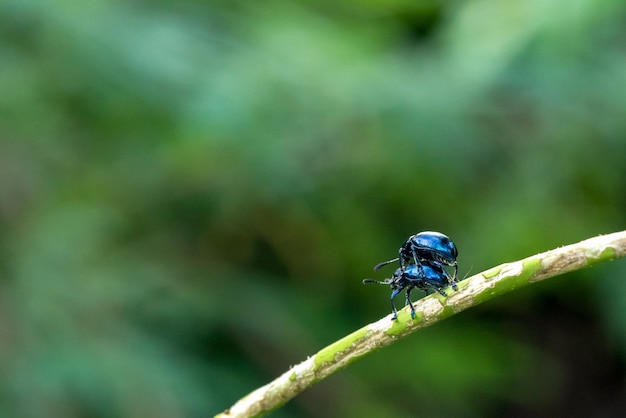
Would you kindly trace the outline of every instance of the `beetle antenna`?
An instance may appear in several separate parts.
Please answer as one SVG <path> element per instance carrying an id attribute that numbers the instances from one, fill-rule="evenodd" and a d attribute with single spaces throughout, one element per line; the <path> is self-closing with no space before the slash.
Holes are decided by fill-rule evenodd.
<path id="1" fill-rule="evenodd" d="M 377 271 L 384 266 L 397 261 L 400 259 L 398 258 L 394 258 L 394 259 L 383 262 L 382 262 L 378 264 L 374 267 L 374 271 Z"/>
<path id="2" fill-rule="evenodd" d="M 387 281 L 379 281 L 367 278 L 362 281 L 363 284 L 375 283 L 376 284 L 387 285 L 391 283 Z"/>

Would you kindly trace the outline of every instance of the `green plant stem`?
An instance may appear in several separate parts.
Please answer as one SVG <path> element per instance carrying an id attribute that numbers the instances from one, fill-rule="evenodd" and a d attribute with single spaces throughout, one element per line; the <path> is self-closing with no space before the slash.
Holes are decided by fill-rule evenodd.
<path id="1" fill-rule="evenodd" d="M 333 343 L 289 370 L 268 384 L 255 390 L 240 400 L 215 418 L 260 416 L 278 407 L 309 387 L 345 367 L 350 363 L 378 349 L 386 346 L 414 332 L 471 307 L 513 290 L 545 279 L 590 266 L 597 263 L 609 261 L 626 255 L 626 230 L 589 239 L 570 245 L 558 248 L 514 262 L 506 263 L 477 274 L 459 283 L 459 291 L 450 293 L 447 298 L 436 293 L 415 302 L 416 316 L 412 319 L 407 308 L 401 310 L 396 321 L 391 320 L 391 314 L 352 333 Z"/>

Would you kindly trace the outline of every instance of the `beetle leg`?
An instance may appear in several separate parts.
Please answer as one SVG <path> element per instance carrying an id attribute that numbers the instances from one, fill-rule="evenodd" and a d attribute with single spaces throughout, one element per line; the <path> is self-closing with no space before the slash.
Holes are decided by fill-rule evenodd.
<path id="1" fill-rule="evenodd" d="M 455 272 L 455 276 L 453 277 L 450 276 L 445 269 L 444 270 L 442 265 L 442 269 L 444 272 L 446 277 L 449 284 L 452 288 L 453 290 L 458 291 L 458 288 L 456 279 L 456 270 Z"/>
<path id="2" fill-rule="evenodd" d="M 393 315 L 392 320 L 396 320 L 397 318 L 397 311 L 394 302 L 394 298 L 401 292 L 403 288 L 398 288 L 394 289 L 391 295 L 391 303 L 392 311 Z"/>
<path id="3" fill-rule="evenodd" d="M 425 285 L 431 289 L 432 289 L 438 293 L 443 296 L 447 296 L 447 294 L 440 288 L 428 282 L 424 282 Z"/>
<path id="4" fill-rule="evenodd" d="M 402 275 L 403 274 L 406 268 L 406 264 L 405 266 L 406 261 L 404 256 L 403 255 L 402 250 L 402 246 L 399 250 L 399 254 L 398 258 L 401 270 Z M 409 260 L 410 262 L 410 259 Z"/>
<path id="5" fill-rule="evenodd" d="M 420 278 L 423 278 L 424 276 L 422 266 L 417 256 L 417 253 L 414 248 L 412 251 L 413 256 Z"/>
<path id="6" fill-rule="evenodd" d="M 410 299 L 410 294 L 414 286 L 409 286 L 406 291 L 406 301 L 405 305 L 409 305 L 411 310 L 411 318 L 414 319 L 415 317 L 415 309 Z"/>

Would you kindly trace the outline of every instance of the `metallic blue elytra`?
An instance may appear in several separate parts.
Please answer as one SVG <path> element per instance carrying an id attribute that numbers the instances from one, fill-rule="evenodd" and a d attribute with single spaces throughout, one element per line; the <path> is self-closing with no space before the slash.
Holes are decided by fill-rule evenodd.
<path id="1" fill-rule="evenodd" d="M 427 263 L 422 265 L 422 269 L 423 275 L 420 277 L 417 265 L 411 264 L 405 268 L 404 275 L 407 278 L 412 282 L 415 282 L 417 287 L 428 293 L 428 290 L 432 290 L 438 292 L 443 296 L 447 296 L 445 292 L 442 289 L 450 285 L 454 291 L 458 290 L 457 281 L 439 264 L 433 264 Z"/>
<path id="2" fill-rule="evenodd" d="M 411 309 L 411 317 L 415 318 L 415 309 L 410 299 L 410 293 L 415 287 L 428 293 L 429 289 L 435 291 L 444 296 L 448 296 L 442 289 L 450 284 L 454 290 L 458 290 L 455 278 L 451 277 L 441 264 L 436 262 L 432 263 L 425 262 L 420 266 L 414 264 L 410 264 L 404 268 L 397 268 L 392 277 L 381 281 L 377 281 L 370 279 L 363 280 L 363 284 L 372 283 L 390 285 L 392 290 L 391 297 L 391 303 L 393 315 L 392 320 L 397 319 L 397 311 L 394 303 L 394 299 L 402 290 L 406 289 L 405 305 L 409 305 Z"/>
<path id="3" fill-rule="evenodd" d="M 401 269 L 404 269 L 409 263 L 414 262 L 419 270 L 425 263 L 450 266 L 455 268 L 453 282 L 457 280 L 458 268 L 457 262 L 458 252 L 456 246 L 447 236 L 441 233 L 432 231 L 424 231 L 409 237 L 399 250 L 399 257 L 394 259 L 377 264 L 374 268 L 375 271 L 386 265 L 399 260 Z"/>

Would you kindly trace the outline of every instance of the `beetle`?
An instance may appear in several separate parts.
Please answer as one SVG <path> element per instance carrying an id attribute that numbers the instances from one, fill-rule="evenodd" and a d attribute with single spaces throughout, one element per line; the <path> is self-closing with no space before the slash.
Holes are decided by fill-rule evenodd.
<path id="1" fill-rule="evenodd" d="M 455 278 L 454 280 L 440 263 L 434 263 L 424 262 L 419 269 L 416 263 L 410 264 L 404 268 L 397 268 L 392 277 L 388 278 L 383 281 L 378 281 L 371 279 L 364 279 L 363 284 L 374 283 L 386 285 L 390 285 L 392 290 L 391 297 L 391 303 L 393 315 L 392 320 L 397 319 L 397 311 L 394 302 L 394 298 L 406 288 L 405 306 L 409 305 L 411 309 L 411 317 L 415 318 L 415 310 L 414 306 L 410 300 L 410 293 L 415 288 L 422 289 L 427 295 L 429 290 L 435 291 L 443 296 L 447 296 L 443 288 L 450 284 L 455 291 L 458 290 Z"/>
<path id="2" fill-rule="evenodd" d="M 374 267 L 374 271 L 378 271 L 381 267 L 399 260 L 401 269 L 404 269 L 412 260 L 416 265 L 419 270 L 426 263 L 450 266 L 455 268 L 454 275 L 450 283 L 456 282 L 457 278 L 458 268 L 457 262 L 458 252 L 456 245 L 451 241 L 449 237 L 439 232 L 429 231 L 426 231 L 410 236 L 400 248 L 398 258 L 379 263 Z"/>

